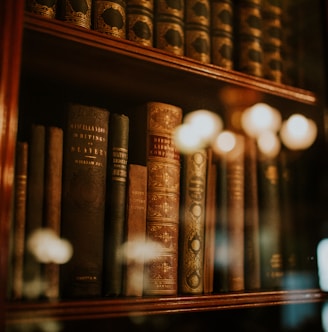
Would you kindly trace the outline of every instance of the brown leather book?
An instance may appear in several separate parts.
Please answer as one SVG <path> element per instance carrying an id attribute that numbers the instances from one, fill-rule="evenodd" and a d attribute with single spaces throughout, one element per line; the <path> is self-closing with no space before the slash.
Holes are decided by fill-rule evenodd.
<path id="1" fill-rule="evenodd" d="M 49 18 L 53 19 L 56 17 L 57 7 L 57 0 L 42 1 L 40 0 L 27 0 L 26 3 L 26 9 L 30 12 Z"/>
<path id="2" fill-rule="evenodd" d="M 138 121 L 139 126 L 131 126 L 131 134 L 129 150 L 130 162 L 147 165 L 148 178 L 147 191 L 147 212 L 146 231 L 148 251 L 151 255 L 145 260 L 144 295 L 173 295 L 177 293 L 178 278 L 177 274 L 178 266 L 178 237 L 180 194 L 180 157 L 173 140 L 173 130 L 182 122 L 182 109 L 175 105 L 159 102 L 149 102 L 131 112 L 131 123 Z"/>
<path id="3" fill-rule="evenodd" d="M 127 194 L 126 214 L 125 237 L 125 242 L 123 247 L 124 253 L 123 294 L 126 296 L 143 296 L 144 261 L 144 255 L 148 253 L 145 249 L 146 229 L 147 190 L 147 167 L 143 165 L 133 164 L 128 164 L 128 171 Z"/>
<path id="4" fill-rule="evenodd" d="M 91 29 L 91 19 L 93 7 L 93 1 L 91 0 L 78 1 L 68 0 L 62 0 L 60 8 L 60 18 L 64 21 L 87 29 Z"/>
<path id="5" fill-rule="evenodd" d="M 70 241 L 73 247 L 73 257 L 66 263 L 61 266 L 61 294 L 64 298 L 89 297 L 99 297 L 102 293 L 103 253 L 104 222 L 107 168 L 108 134 L 109 113 L 106 109 L 82 104 L 70 103 L 68 107 L 67 125 L 64 131 L 65 139 L 64 144 L 63 167 L 62 222 L 61 226 L 62 236 Z"/>
<path id="6" fill-rule="evenodd" d="M 207 163 L 207 153 L 206 149 L 201 149 L 189 154 L 183 155 L 182 168 L 181 207 L 180 208 L 181 214 L 179 230 L 179 293 L 186 294 L 202 294 L 204 289 L 204 251 L 205 229 L 205 210 Z"/>

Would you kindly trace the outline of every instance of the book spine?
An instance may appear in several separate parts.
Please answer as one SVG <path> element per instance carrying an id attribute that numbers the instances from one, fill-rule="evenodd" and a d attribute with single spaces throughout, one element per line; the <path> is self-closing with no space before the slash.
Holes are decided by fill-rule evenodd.
<path id="1" fill-rule="evenodd" d="M 155 47 L 178 55 L 184 55 L 185 40 L 184 27 L 184 0 L 157 0 L 155 8 Z"/>
<path id="2" fill-rule="evenodd" d="M 78 0 L 74 1 L 70 0 L 63 0 L 61 7 L 61 19 L 64 21 L 74 25 L 82 27 L 87 29 L 91 29 L 92 0 Z"/>
<path id="3" fill-rule="evenodd" d="M 280 83 L 282 82 L 282 58 L 281 54 L 282 34 L 281 18 L 282 12 L 282 7 L 279 1 L 275 1 L 263 0 L 263 8 L 262 12 L 263 22 L 263 37 L 262 35 L 263 43 L 263 77 L 270 80 Z"/>
<path id="4" fill-rule="evenodd" d="M 185 55 L 189 57 L 200 61 L 206 63 L 211 63 L 211 55 L 210 26 L 210 0 L 193 0 L 191 1 L 186 1 L 185 10 L 185 17 L 184 21 L 185 29 Z"/>
<path id="5" fill-rule="evenodd" d="M 240 0 L 237 5 L 235 18 L 236 32 L 235 54 L 236 58 L 235 63 L 237 70 L 247 74 L 259 77 L 263 77 L 263 59 L 262 36 L 262 28 L 263 24 L 262 19 L 262 0 Z"/>
<path id="6" fill-rule="evenodd" d="M 257 148 L 256 141 L 252 138 L 246 136 L 245 139 L 245 227 L 245 290 L 259 290 L 261 285 L 260 280 L 260 259 L 259 236 L 259 216 L 258 193 L 257 161 Z"/>
<path id="7" fill-rule="evenodd" d="M 123 282 L 124 282 L 123 293 L 126 296 L 137 296 L 141 297 L 143 294 L 144 257 L 145 254 L 146 226 L 147 193 L 147 167 L 143 165 L 133 164 L 129 164 L 128 169 L 127 207 L 126 218 L 124 253 L 124 260 L 125 264 Z"/>
<path id="8" fill-rule="evenodd" d="M 57 0 L 50 0 L 46 1 L 38 0 L 27 0 L 27 2 L 26 9 L 30 12 L 52 19 L 54 19 L 56 16 L 57 4 Z"/>
<path id="9" fill-rule="evenodd" d="M 147 243 L 154 246 L 151 257 L 148 257 L 145 266 L 144 295 L 176 295 L 178 286 L 178 239 L 179 217 L 180 193 L 180 155 L 176 148 L 173 138 L 173 130 L 182 122 L 182 108 L 173 105 L 157 102 L 150 102 L 146 104 L 147 116 L 147 169 L 148 173 L 147 186 L 147 216 L 146 227 Z"/>
<path id="10" fill-rule="evenodd" d="M 126 17 L 127 15 L 127 39 L 143 45 L 152 47 L 154 42 L 154 7 L 153 0 L 127 0 Z"/>
<path id="11" fill-rule="evenodd" d="M 26 234 L 25 243 L 26 245 L 24 261 L 24 295 L 27 297 L 37 297 L 41 295 L 42 265 L 37 260 L 29 249 L 28 242 L 33 232 L 39 229 L 43 226 L 43 219 L 44 185 L 45 151 L 45 126 L 41 125 L 33 124 L 31 128 L 29 140 L 28 178 L 27 189 L 26 223 Z M 31 283 L 35 283 L 35 288 L 31 289 Z M 28 292 L 31 290 L 32 293 Z"/>
<path id="12" fill-rule="evenodd" d="M 63 166 L 62 223 L 61 222 L 62 236 L 72 243 L 74 253 L 70 261 L 61 266 L 60 280 L 62 297 L 83 297 L 100 296 L 102 291 L 103 255 L 103 241 L 107 166 L 108 133 L 109 113 L 106 109 L 92 106 L 70 103 L 68 107 L 68 114 L 64 145 Z"/>
<path id="13" fill-rule="evenodd" d="M 210 33 L 211 39 L 211 62 L 216 65 L 229 69 L 233 69 L 234 65 L 233 55 L 234 47 L 234 29 L 233 22 L 234 10 L 233 6 L 232 1 L 228 0 L 216 0 L 211 2 L 211 29 Z"/>
<path id="14" fill-rule="evenodd" d="M 126 115 L 113 113 L 110 118 L 110 131 L 111 135 L 109 139 L 108 154 L 107 198 L 107 209 L 105 227 L 104 258 L 104 290 L 105 296 L 116 296 L 122 294 L 122 274 L 123 264 L 122 249 L 124 238 L 126 195 L 127 168 L 128 154 L 129 128 L 129 119 Z"/>
<path id="15" fill-rule="evenodd" d="M 204 243 L 205 221 L 205 207 L 206 185 L 207 155 L 207 151 L 203 149 L 190 154 L 184 155 L 183 161 L 182 197 L 180 209 L 181 209 L 181 215 L 179 231 L 179 293 L 186 294 L 203 294 L 204 268 Z"/>
<path id="16" fill-rule="evenodd" d="M 278 163 L 276 158 L 270 158 L 260 155 L 258 164 L 259 196 L 260 239 L 260 253 L 261 275 L 261 289 L 279 289 L 282 285 L 283 269 L 282 246 L 281 238 L 282 234 L 280 207 L 279 188 L 280 184 Z"/>
<path id="17" fill-rule="evenodd" d="M 104 0 L 94 0 L 93 12 L 94 14 L 94 30 L 98 31 L 102 33 L 125 39 L 126 37 L 126 4 L 124 0 L 110 0 L 112 1 Z"/>
<path id="18" fill-rule="evenodd" d="M 63 144 L 63 129 L 61 128 L 51 126 L 46 128 L 46 140 L 45 163 L 45 182 L 44 205 L 44 226 L 53 230 L 56 235 L 60 237 L 61 211 L 62 183 Z M 45 295 L 47 298 L 54 299 L 59 297 L 59 265 L 53 262 L 44 265 L 44 271 L 46 286 L 45 291 Z"/>
<path id="19" fill-rule="evenodd" d="M 23 275 L 24 259 L 25 237 L 26 215 L 27 185 L 27 181 L 28 175 L 27 171 L 28 161 L 28 142 L 17 142 L 16 153 L 15 179 L 14 200 L 13 242 L 13 251 L 12 282 L 12 290 L 11 294 L 13 299 L 22 299 L 23 295 Z"/>

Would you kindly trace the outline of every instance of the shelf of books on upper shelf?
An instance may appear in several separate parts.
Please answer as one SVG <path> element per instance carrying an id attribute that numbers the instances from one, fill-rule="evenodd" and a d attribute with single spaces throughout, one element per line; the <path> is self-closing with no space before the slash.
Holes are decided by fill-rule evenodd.
<path id="1" fill-rule="evenodd" d="M 91 95 L 94 91 L 98 93 L 110 91 L 120 97 L 128 91 L 131 100 L 155 100 L 165 95 L 174 104 L 183 104 L 190 107 L 198 107 L 205 103 L 207 107 L 217 108 L 219 102 L 218 91 L 227 86 L 233 86 L 250 89 L 262 99 L 269 95 L 311 105 L 315 105 L 318 101 L 314 92 L 260 78 L 211 64 L 202 63 L 189 57 L 176 55 L 160 49 L 144 46 L 131 41 L 110 36 L 91 30 L 87 30 L 62 21 L 45 19 L 44 17 L 30 13 L 25 13 L 25 23 L 22 64 L 23 73 L 36 76 L 40 75 L 49 77 L 57 81 L 77 87 L 87 86 Z M 200 87 L 203 96 L 199 99 L 199 91 Z"/>

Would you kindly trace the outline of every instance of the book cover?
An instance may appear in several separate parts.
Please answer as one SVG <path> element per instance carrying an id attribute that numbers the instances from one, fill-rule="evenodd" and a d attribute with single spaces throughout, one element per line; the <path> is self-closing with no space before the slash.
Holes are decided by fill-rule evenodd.
<path id="1" fill-rule="evenodd" d="M 107 163 L 108 167 L 107 182 L 106 215 L 104 229 L 104 278 L 103 283 L 105 296 L 117 296 L 122 294 L 122 274 L 123 264 L 122 249 L 124 241 L 125 214 L 126 212 L 126 192 L 127 172 L 129 133 L 129 117 L 123 114 L 112 113 L 110 117 L 110 125 L 109 129 L 110 133 L 108 148 L 108 159 Z"/>
<path id="2" fill-rule="evenodd" d="M 176 295 L 178 286 L 178 239 L 180 192 L 180 154 L 174 143 L 173 136 L 173 130 L 182 122 L 182 109 L 175 105 L 154 101 L 145 104 L 131 113 L 131 122 L 138 121 L 139 126 L 131 126 L 132 131 L 129 149 L 130 162 L 146 165 L 148 174 L 147 183 L 147 209 L 146 232 L 146 244 L 151 254 L 145 262 L 144 285 L 144 295 Z"/>
<path id="3" fill-rule="evenodd" d="M 114 36 L 120 38 L 126 38 L 126 4 L 124 0 L 110 0 L 112 1 L 104 0 L 93 0 L 93 17 L 94 15 L 93 26 L 94 30 L 98 31 L 102 33 Z"/>
<path id="4" fill-rule="evenodd" d="M 36 298 L 42 295 L 42 265 L 35 257 L 29 249 L 27 244 L 32 234 L 43 226 L 44 202 L 44 182 L 45 160 L 45 125 L 32 124 L 29 137 L 28 164 L 27 202 L 26 211 L 25 246 L 24 269 L 24 296 L 28 298 Z"/>
<path id="5" fill-rule="evenodd" d="M 27 4 L 26 7 L 28 11 L 39 15 L 53 19 L 56 17 L 57 5 L 57 0 L 27 0 Z"/>
<path id="6" fill-rule="evenodd" d="M 65 264 L 61 265 L 60 278 L 61 295 L 65 298 L 88 297 L 96 297 L 102 295 L 103 251 L 104 223 L 107 165 L 109 112 L 105 108 L 74 103 L 70 103 L 68 107 L 67 122 L 64 132 L 65 138 L 64 142 L 63 165 L 62 210 L 61 235 L 73 245 L 73 257 Z"/>
<path id="7" fill-rule="evenodd" d="M 51 126 L 46 128 L 45 166 L 44 203 L 44 227 L 52 229 L 57 236 L 60 236 L 61 216 L 62 181 L 63 151 L 63 129 L 58 127 Z M 50 299 L 54 299 L 59 297 L 59 265 L 53 262 L 44 265 L 45 288 L 44 295 Z"/>
<path id="8" fill-rule="evenodd" d="M 16 150 L 15 171 L 14 204 L 13 230 L 12 261 L 12 286 L 11 297 L 14 299 L 23 299 L 23 274 L 24 262 L 25 240 L 26 214 L 27 187 L 28 167 L 28 143 L 19 141 L 18 140 Z"/>
<path id="9" fill-rule="evenodd" d="M 182 166 L 182 177 L 180 210 L 181 214 L 179 229 L 179 293 L 186 294 L 202 294 L 204 289 L 204 251 L 205 229 L 205 210 L 207 163 L 207 152 L 205 148 L 192 153 L 183 155 Z"/>
<path id="10" fill-rule="evenodd" d="M 127 18 L 126 29 L 127 39 L 146 46 L 153 46 L 154 38 L 154 4 L 153 0 L 126 0 L 126 20 Z"/>
<path id="11" fill-rule="evenodd" d="M 93 1 L 91 0 L 63 0 L 61 4 L 60 15 L 62 20 L 69 23 L 88 29 L 91 29 L 91 20 Z"/>
<path id="12" fill-rule="evenodd" d="M 216 0 L 211 2 L 210 10 L 211 14 L 210 28 L 211 46 L 211 63 L 225 68 L 232 69 L 234 68 L 234 61 L 233 57 L 234 45 L 234 23 L 233 25 L 234 9 L 233 4 L 231 0 Z"/>
<path id="13" fill-rule="evenodd" d="M 210 29 L 210 0 L 193 0 L 191 1 L 186 1 L 185 6 L 185 16 L 184 20 L 185 32 L 185 55 L 189 57 L 200 61 L 206 63 L 211 63 L 211 52 Z"/>
<path id="14" fill-rule="evenodd" d="M 185 51 L 184 49 L 185 45 L 184 20 L 184 0 L 159 0 L 155 2 L 154 28 L 155 30 L 155 47 L 178 55 L 184 55 Z"/>
<path id="15" fill-rule="evenodd" d="M 145 246 L 146 234 L 146 220 L 147 198 L 147 167 L 143 165 L 133 164 L 128 164 L 128 171 L 127 193 L 126 216 L 125 239 L 124 248 L 123 293 L 126 296 L 136 296 L 141 297 L 143 293 L 144 263 L 144 258 L 147 251 Z"/>

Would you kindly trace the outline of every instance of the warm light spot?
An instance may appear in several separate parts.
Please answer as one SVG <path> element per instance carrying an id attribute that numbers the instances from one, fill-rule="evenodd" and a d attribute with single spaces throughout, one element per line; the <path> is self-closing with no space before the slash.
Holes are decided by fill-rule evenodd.
<path id="1" fill-rule="evenodd" d="M 204 143 L 202 139 L 197 135 L 197 131 L 195 134 L 194 128 L 192 125 L 184 123 L 176 127 L 173 134 L 175 144 L 178 150 L 182 153 L 192 153 L 203 147 Z"/>
<path id="2" fill-rule="evenodd" d="M 317 247 L 317 259 L 319 283 L 321 290 L 325 291 L 326 293 L 328 290 L 328 259 L 327 261 L 328 253 L 328 239 L 324 239 L 319 242 L 319 243 Z"/>
<path id="3" fill-rule="evenodd" d="M 259 149 L 265 156 L 270 157 L 275 157 L 279 154 L 281 146 L 281 144 L 277 135 L 273 132 L 269 131 L 266 131 L 262 133 L 258 136 L 257 143 Z"/>
<path id="4" fill-rule="evenodd" d="M 213 145 L 213 149 L 218 153 L 223 154 L 221 153 L 226 153 L 231 151 L 235 148 L 236 144 L 236 138 L 233 132 L 229 131 L 224 131 L 220 133 L 215 140 Z"/>

